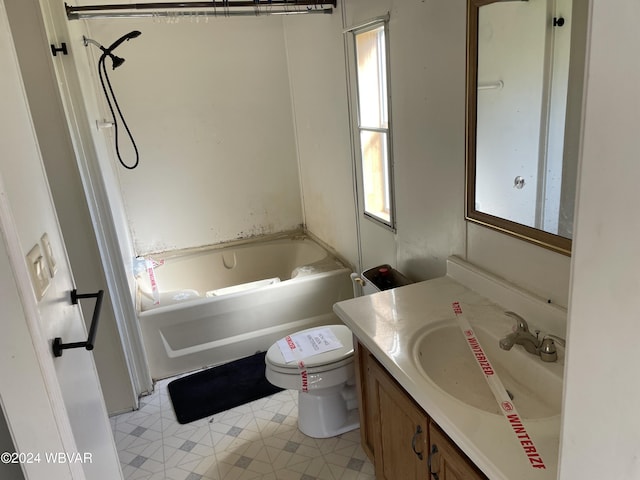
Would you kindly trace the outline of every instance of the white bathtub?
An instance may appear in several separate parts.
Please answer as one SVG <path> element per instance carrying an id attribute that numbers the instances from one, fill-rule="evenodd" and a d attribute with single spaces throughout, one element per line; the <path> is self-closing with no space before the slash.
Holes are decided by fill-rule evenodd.
<path id="1" fill-rule="evenodd" d="M 153 255 L 151 260 L 160 266 L 138 273 L 138 315 L 152 378 L 158 379 L 212 365 L 220 364 L 265 350 L 278 339 L 295 331 L 318 325 L 342 323 L 332 311 L 333 303 L 353 297 L 350 270 L 309 237 L 297 236 L 274 240 L 258 241 L 221 248 Z"/>

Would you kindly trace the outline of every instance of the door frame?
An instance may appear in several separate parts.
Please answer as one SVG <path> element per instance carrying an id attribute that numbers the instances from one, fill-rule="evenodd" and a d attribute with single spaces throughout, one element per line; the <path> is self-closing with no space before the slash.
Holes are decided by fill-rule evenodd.
<path id="1" fill-rule="evenodd" d="M 89 103 L 86 99 L 97 98 L 92 86 L 91 75 L 85 52 L 79 50 L 83 45 L 83 38 L 80 29 L 74 29 L 67 19 L 64 6 L 61 2 L 51 2 L 47 0 L 35 0 L 39 2 L 47 37 L 54 44 L 66 43 L 70 56 L 56 56 L 53 66 L 75 153 L 79 171 L 101 258 L 104 268 L 118 330 L 134 395 L 134 409 L 138 408 L 139 396 L 153 391 L 153 382 L 149 372 L 148 364 L 134 302 L 133 268 L 134 252 L 125 218 L 117 213 L 119 209 L 112 190 L 117 181 L 109 167 L 101 165 L 99 150 L 106 148 L 92 130 L 89 115 L 91 111 L 97 111 L 97 106 Z"/>

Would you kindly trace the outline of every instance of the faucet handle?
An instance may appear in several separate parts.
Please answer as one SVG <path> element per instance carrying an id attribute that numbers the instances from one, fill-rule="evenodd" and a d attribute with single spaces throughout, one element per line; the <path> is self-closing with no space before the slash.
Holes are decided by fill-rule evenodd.
<path id="1" fill-rule="evenodd" d="M 557 360 L 557 350 L 553 339 L 547 336 L 543 339 L 539 348 L 539 352 L 541 360 L 545 362 L 553 362 Z"/>
<path id="2" fill-rule="evenodd" d="M 505 311 L 505 315 L 509 316 L 515 319 L 516 321 L 516 327 L 515 331 L 518 332 L 528 332 L 529 328 L 527 323 L 524 318 L 514 312 L 510 311 Z"/>

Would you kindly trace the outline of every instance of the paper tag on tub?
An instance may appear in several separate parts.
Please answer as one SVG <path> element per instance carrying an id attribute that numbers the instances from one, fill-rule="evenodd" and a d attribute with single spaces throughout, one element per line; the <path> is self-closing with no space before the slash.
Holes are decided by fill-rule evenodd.
<path id="1" fill-rule="evenodd" d="M 342 343 L 339 341 L 330 328 L 319 328 L 316 329 L 291 335 L 277 341 L 277 344 L 286 362 L 288 363 L 310 357 L 319 354 L 338 349 L 343 347 Z"/>

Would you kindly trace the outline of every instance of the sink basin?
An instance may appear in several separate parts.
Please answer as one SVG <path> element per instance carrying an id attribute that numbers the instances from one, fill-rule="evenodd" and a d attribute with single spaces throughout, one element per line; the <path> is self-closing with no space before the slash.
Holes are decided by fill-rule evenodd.
<path id="1" fill-rule="evenodd" d="M 414 347 L 414 356 L 417 366 L 428 379 L 446 393 L 468 405 L 501 416 L 501 412 L 482 372 L 468 346 L 461 330 L 456 323 L 445 325 L 437 325 L 420 335 Z M 544 363 L 539 357 L 525 352 L 521 346 L 516 345 L 509 351 L 501 350 L 498 344 L 499 338 L 481 327 L 474 325 L 474 331 L 487 356 L 511 397 L 512 401 L 522 418 L 535 419 L 560 415 L 562 399 L 562 365 L 557 363 Z"/>

